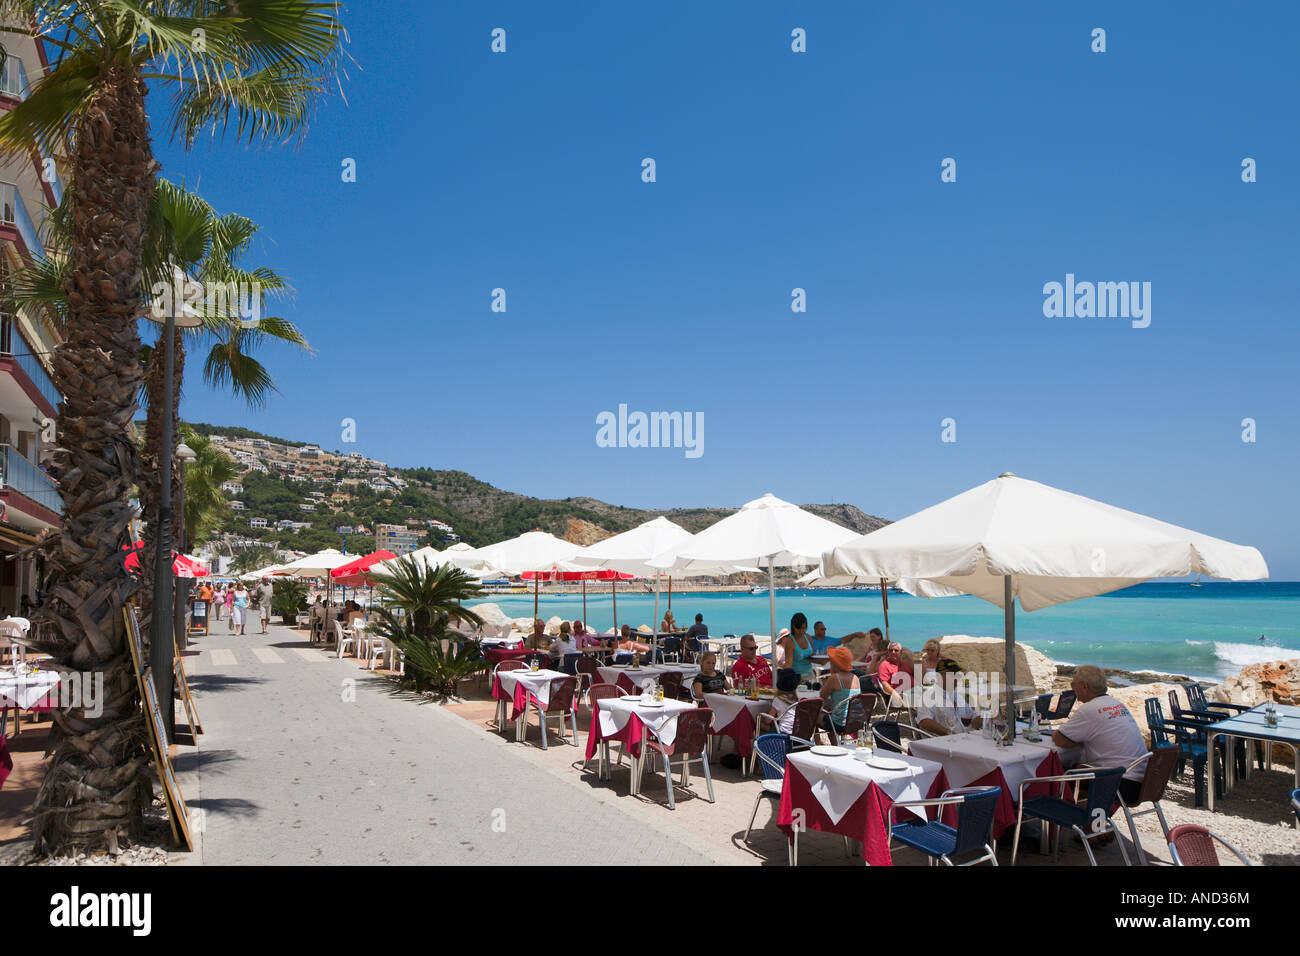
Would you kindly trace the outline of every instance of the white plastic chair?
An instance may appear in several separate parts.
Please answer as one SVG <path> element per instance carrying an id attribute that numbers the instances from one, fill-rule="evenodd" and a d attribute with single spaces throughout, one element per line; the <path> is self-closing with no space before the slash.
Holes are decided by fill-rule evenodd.
<path id="1" fill-rule="evenodd" d="M 356 646 L 356 639 L 352 630 L 344 627 L 341 621 L 335 620 L 333 623 L 336 637 L 337 657 L 341 659 L 346 648 Z"/>

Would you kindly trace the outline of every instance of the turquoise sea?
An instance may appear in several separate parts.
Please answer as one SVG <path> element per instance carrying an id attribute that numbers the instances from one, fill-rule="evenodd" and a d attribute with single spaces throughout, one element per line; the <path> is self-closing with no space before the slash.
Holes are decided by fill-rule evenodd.
<path id="1" fill-rule="evenodd" d="M 1058 662 L 1182 674 L 1215 679 L 1236 674 L 1244 665 L 1265 660 L 1300 658 L 1300 582 L 1205 582 L 1198 588 L 1185 583 L 1147 583 L 1108 595 L 1090 598 L 1029 613 L 1017 610 L 1017 638 Z M 944 635 L 1003 636 L 1002 610 L 971 596 L 924 600 L 904 594 L 889 595 L 891 636 L 916 650 L 930 637 Z M 792 615 L 802 610 L 811 623 L 822 619 L 833 636 L 884 625 L 878 591 L 777 590 L 776 599 L 778 629 L 787 626 Z M 678 622 L 691 622 L 698 611 L 715 634 L 769 631 L 768 595 L 730 592 L 674 595 L 673 609 Z M 618 603 L 619 624 L 652 624 L 654 595 L 619 593 Z M 583 616 L 580 596 L 540 596 L 540 616 L 572 619 Z M 592 589 L 587 598 L 588 625 L 603 632 L 613 624 L 609 592 Z M 488 599 L 510 617 L 529 617 L 533 606 L 532 595 L 494 595 Z M 661 595 L 661 614 L 668 604 Z"/>

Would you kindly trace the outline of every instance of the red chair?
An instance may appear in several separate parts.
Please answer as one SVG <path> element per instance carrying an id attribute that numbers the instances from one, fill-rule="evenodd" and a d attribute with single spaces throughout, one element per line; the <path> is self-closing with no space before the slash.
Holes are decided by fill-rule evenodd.
<path id="1" fill-rule="evenodd" d="M 596 715 L 598 701 L 626 696 L 626 692 L 615 684 L 599 682 L 592 684 L 585 694 L 591 711 L 593 723 L 598 719 Z M 601 740 L 598 758 L 598 776 L 604 780 L 608 771 L 609 758 L 608 741 Z M 625 752 L 621 742 L 618 763 L 621 766 Z M 582 765 L 585 772 L 588 762 L 585 758 Z"/>
<path id="2" fill-rule="evenodd" d="M 1174 827 L 1169 832 L 1169 846 L 1174 864 L 1180 866 L 1217 867 L 1221 865 L 1214 845 L 1216 841 L 1233 853 L 1246 866 L 1252 865 L 1248 859 L 1223 838 L 1203 827 L 1191 823 Z"/>
<path id="3" fill-rule="evenodd" d="M 795 738 L 814 740 L 820 724 L 820 718 L 823 708 L 823 702 L 820 697 L 800 699 L 794 706 L 795 714 L 791 736 Z"/>
<path id="4" fill-rule="evenodd" d="M 681 672 L 668 671 L 659 675 L 658 682 L 663 691 L 665 700 L 676 700 L 680 698 L 682 687 L 683 676 Z"/>
<path id="5" fill-rule="evenodd" d="M 600 680 L 597 663 L 594 658 L 589 655 L 584 655 L 576 661 L 575 668 L 576 674 L 579 681 L 578 690 L 579 698 L 588 693 Z"/>
<path id="6" fill-rule="evenodd" d="M 538 699 L 533 695 L 531 702 L 538 717 L 543 751 L 548 749 L 548 720 L 560 720 L 560 734 L 563 740 L 568 721 L 572 722 L 572 746 L 578 746 L 576 720 L 574 709 L 574 699 L 577 681 L 575 677 L 566 676 L 552 679 L 549 684 L 549 697 L 547 707 L 543 710 Z"/>
<path id="7" fill-rule="evenodd" d="M 1130 805 L 1120 796 L 1121 807 L 1126 817 L 1138 859 L 1138 865 L 1147 865 L 1146 853 L 1142 847 L 1135 823 L 1135 818 L 1155 812 L 1167 842 L 1170 836 L 1170 828 L 1165 818 L 1161 804 L 1168 783 L 1173 774 L 1180 756 L 1180 749 L 1176 744 L 1156 747 L 1145 759 L 1146 763 L 1145 772 L 1137 799 Z M 1147 809 L 1134 811 L 1138 807 L 1148 803 L 1152 805 Z M 1130 767 L 1136 765 L 1136 760 Z"/>
<path id="8" fill-rule="evenodd" d="M 655 739 L 646 740 L 647 753 L 643 757 L 643 765 L 649 762 L 649 751 L 657 752 L 662 758 L 667 788 L 669 808 L 675 809 L 674 789 L 672 779 L 672 759 L 678 758 L 682 773 L 681 787 L 689 786 L 689 764 L 697 761 L 701 763 L 708 790 L 710 803 L 716 803 L 707 754 L 708 732 L 714 713 L 709 707 L 681 712 L 676 721 L 676 734 L 672 744 L 665 744 Z"/>

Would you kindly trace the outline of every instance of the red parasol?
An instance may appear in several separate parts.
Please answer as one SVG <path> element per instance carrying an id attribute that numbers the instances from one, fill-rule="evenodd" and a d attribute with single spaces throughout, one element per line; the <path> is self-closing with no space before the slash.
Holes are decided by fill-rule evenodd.
<path id="1" fill-rule="evenodd" d="M 202 564 L 183 555 L 173 551 L 173 575 L 179 578 L 196 578 L 209 576 L 210 570 Z M 122 548 L 131 552 L 125 559 L 124 564 L 126 570 L 132 573 L 139 573 L 140 558 L 139 553 L 143 546 L 143 541 L 138 541 Z"/>
<path id="2" fill-rule="evenodd" d="M 347 587 L 357 587 L 364 586 L 370 583 L 364 572 L 375 564 L 396 558 L 395 554 L 387 550 L 378 550 L 333 569 L 330 572 L 331 583 Z"/>

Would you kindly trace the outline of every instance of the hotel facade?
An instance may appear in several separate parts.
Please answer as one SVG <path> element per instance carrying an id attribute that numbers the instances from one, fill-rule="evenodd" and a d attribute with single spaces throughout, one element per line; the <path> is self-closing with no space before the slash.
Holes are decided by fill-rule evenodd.
<path id="1" fill-rule="evenodd" d="M 12 275 L 35 256 L 44 253 L 48 213 L 62 200 L 62 190 L 55 162 L 34 152 L 29 155 L 0 159 L 0 615 L 25 615 L 35 605 L 40 572 L 34 559 L 17 557 L 19 550 L 33 544 L 44 530 L 61 527 L 62 506 L 54 480 L 45 472 L 60 398 L 50 373 L 50 356 L 62 338 L 52 316 L 26 307 L 18 308 L 12 300 Z M 14 33 L 0 34 L 4 55 L 0 71 L 0 110 L 12 109 L 24 100 L 30 84 L 43 76 L 48 66 L 43 49 L 34 38 Z"/>

